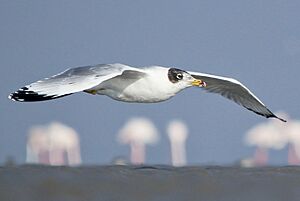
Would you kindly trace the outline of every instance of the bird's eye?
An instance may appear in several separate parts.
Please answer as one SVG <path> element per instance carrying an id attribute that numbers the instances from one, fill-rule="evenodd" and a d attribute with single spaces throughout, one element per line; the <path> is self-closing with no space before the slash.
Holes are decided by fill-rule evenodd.
<path id="1" fill-rule="evenodd" d="M 180 73 L 176 75 L 176 77 L 179 81 L 180 80 L 183 78 L 183 74 Z"/>

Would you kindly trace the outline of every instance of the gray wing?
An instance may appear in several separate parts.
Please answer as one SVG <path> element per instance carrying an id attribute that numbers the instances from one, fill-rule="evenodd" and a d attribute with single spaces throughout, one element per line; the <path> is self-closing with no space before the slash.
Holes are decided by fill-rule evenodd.
<path id="1" fill-rule="evenodd" d="M 189 73 L 194 77 L 198 79 L 200 79 L 206 82 L 206 86 L 207 87 L 203 88 L 209 92 L 216 93 L 221 95 L 252 111 L 256 113 L 257 114 L 264 116 L 268 118 L 272 117 L 280 119 L 282 121 L 287 121 L 278 117 L 269 110 L 252 92 L 241 83 L 238 81 L 232 78 L 223 77 L 219 76 L 195 72 L 187 72 Z"/>
<path id="2" fill-rule="evenodd" d="M 126 76 L 128 71 L 132 72 L 137 71 L 138 73 L 138 69 L 128 66 L 121 64 L 100 64 L 100 65 L 71 68 L 63 72 L 53 76 L 49 78 L 46 78 L 28 85 L 9 95 L 9 98 L 16 101 L 24 101 L 28 102 L 33 101 L 40 101 L 58 98 L 78 92 L 90 89 L 102 83 L 103 82 L 123 74 L 124 72 Z M 132 76 L 133 73 L 128 73 Z"/>

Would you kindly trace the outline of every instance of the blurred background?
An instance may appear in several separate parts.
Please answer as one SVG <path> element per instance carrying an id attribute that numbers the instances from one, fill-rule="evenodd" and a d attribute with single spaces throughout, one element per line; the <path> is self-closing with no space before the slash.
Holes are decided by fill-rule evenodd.
<path id="1" fill-rule="evenodd" d="M 0 163 L 10 160 L 18 164 L 37 162 L 56 165 L 63 164 L 77 165 L 123 163 L 171 164 L 179 166 L 184 165 L 229 165 L 242 163 L 247 166 L 256 165 L 275 165 L 298 164 L 298 124 L 293 121 L 300 117 L 299 102 L 300 97 L 298 79 L 300 60 L 300 1 L 269 0 L 263 1 L 173 1 L 91 1 L 3 1 L 0 5 L 0 77 Z M 208 94 L 198 88 L 185 90 L 170 100 L 157 104 L 131 104 L 114 101 L 107 97 L 84 94 L 77 94 L 53 101 L 34 103 L 21 103 L 13 102 L 7 98 L 8 94 L 25 85 L 37 80 L 60 72 L 68 68 L 103 63 L 117 63 L 115 62 L 136 66 L 161 65 L 237 78 L 249 88 L 273 111 L 284 111 L 295 124 L 282 126 L 277 122 L 269 121 L 215 94 Z M 141 125 L 148 128 L 146 133 L 138 132 Z M 136 136 L 147 136 L 136 140 Z"/>

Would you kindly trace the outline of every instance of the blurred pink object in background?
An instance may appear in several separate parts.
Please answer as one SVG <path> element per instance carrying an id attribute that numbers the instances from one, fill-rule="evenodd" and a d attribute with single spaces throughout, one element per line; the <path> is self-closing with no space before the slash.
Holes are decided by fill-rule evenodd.
<path id="1" fill-rule="evenodd" d="M 131 151 L 130 158 L 132 164 L 144 164 L 145 162 L 145 145 L 148 144 L 154 144 L 158 142 L 159 138 L 158 132 L 155 126 L 150 120 L 146 118 L 139 117 L 137 118 L 132 118 L 127 122 L 125 124 L 118 134 L 118 141 L 123 144 L 129 144 L 130 146 Z"/>
<path id="2" fill-rule="evenodd" d="M 78 135 L 75 130 L 61 123 L 54 122 L 47 126 L 33 126 L 29 131 L 26 150 L 27 150 L 26 163 L 34 163 L 54 165 L 77 165 L 81 164 L 80 145 L 79 139 Z"/>
<path id="3" fill-rule="evenodd" d="M 171 150 L 172 165 L 175 166 L 182 166 L 186 165 L 186 140 L 188 136 L 188 129 L 186 125 L 186 124 L 181 121 L 177 120 L 172 120 L 169 124 L 167 128 L 167 131 L 170 142 Z"/>

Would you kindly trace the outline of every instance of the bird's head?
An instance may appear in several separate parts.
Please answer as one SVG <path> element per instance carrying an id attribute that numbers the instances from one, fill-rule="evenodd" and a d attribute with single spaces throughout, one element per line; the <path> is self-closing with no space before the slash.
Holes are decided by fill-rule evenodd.
<path id="1" fill-rule="evenodd" d="M 205 87 L 206 85 L 207 84 L 203 81 L 199 79 L 194 78 L 194 77 L 187 72 L 186 71 L 175 68 L 170 68 L 168 71 L 168 75 L 169 81 L 183 88 L 190 87 L 190 86 Z"/>

